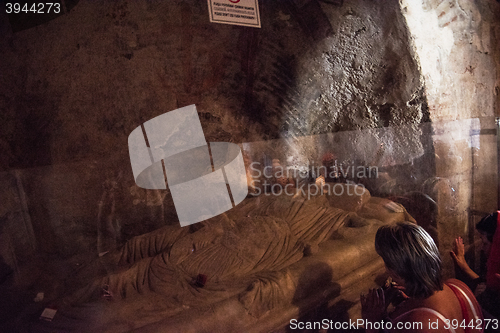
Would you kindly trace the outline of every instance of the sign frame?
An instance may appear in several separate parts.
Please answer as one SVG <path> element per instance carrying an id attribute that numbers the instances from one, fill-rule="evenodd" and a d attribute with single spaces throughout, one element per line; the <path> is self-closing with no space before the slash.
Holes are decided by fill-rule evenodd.
<path id="1" fill-rule="evenodd" d="M 251 27 L 261 28 L 261 22 L 258 4 L 258 0 L 207 0 L 208 4 L 210 23 L 218 23 Z M 253 10 L 254 14 L 248 13 Z"/>

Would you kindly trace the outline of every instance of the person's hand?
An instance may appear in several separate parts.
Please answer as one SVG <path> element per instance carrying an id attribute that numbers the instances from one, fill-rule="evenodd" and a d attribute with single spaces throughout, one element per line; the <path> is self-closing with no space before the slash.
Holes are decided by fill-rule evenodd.
<path id="1" fill-rule="evenodd" d="M 450 255 L 457 266 L 472 279 L 475 279 L 479 277 L 474 271 L 470 268 L 465 259 L 465 249 L 463 241 L 464 240 L 460 237 L 459 237 L 455 239 L 454 246 L 452 251 L 450 251 Z"/>
<path id="2" fill-rule="evenodd" d="M 385 301 L 386 309 L 392 302 L 393 306 L 397 306 L 410 297 L 405 294 L 405 287 L 401 286 L 394 282 L 390 282 L 384 286 Z"/>
<path id="3" fill-rule="evenodd" d="M 465 272 L 470 269 L 465 259 L 465 248 L 462 237 L 457 237 L 459 238 L 456 238 L 454 243 L 453 250 L 449 252 L 453 260 L 458 267 Z"/>
<path id="4" fill-rule="evenodd" d="M 465 249 L 464 245 L 463 240 L 461 237 L 457 237 L 459 238 L 456 238 L 454 243 L 453 250 L 449 252 L 451 256 L 454 261 L 461 269 L 465 271 L 467 266 L 468 267 L 469 267 L 465 259 Z"/>
<path id="5" fill-rule="evenodd" d="M 370 289 L 368 295 L 361 294 L 360 298 L 362 309 L 362 317 L 366 320 L 372 322 L 377 322 L 382 320 L 387 315 L 386 310 L 386 303 L 384 290 L 381 288 L 376 289 Z"/>

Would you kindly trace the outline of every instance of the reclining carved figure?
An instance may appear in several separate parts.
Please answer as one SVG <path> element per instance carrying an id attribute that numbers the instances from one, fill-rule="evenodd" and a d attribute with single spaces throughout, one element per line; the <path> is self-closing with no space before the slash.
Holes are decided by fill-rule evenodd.
<path id="1" fill-rule="evenodd" d="M 327 239 L 350 219 L 351 213 L 330 206 L 324 197 L 317 200 L 307 200 L 300 198 L 262 196 L 245 200 L 237 209 L 189 227 L 168 226 L 147 234 L 132 238 L 120 249 L 104 256 L 104 261 L 115 268 L 113 272 L 97 279 L 74 295 L 73 302 L 79 302 L 91 300 L 100 294 L 103 288 L 115 298 L 123 298 L 137 293 L 141 294 L 151 291 L 167 296 L 173 307 L 189 304 L 199 304 L 204 299 L 228 296 L 229 290 L 244 290 L 257 279 L 268 278 L 274 281 L 281 279 L 275 276 L 284 269 L 302 258 L 305 249 L 317 248 L 318 244 Z M 200 274 L 207 276 L 206 287 L 200 288 L 191 282 Z M 273 290 L 269 293 L 279 298 L 280 291 Z"/>

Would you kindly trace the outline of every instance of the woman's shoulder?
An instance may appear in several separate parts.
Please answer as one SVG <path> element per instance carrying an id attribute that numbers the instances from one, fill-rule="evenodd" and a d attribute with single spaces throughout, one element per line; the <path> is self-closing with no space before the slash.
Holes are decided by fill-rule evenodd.
<path id="1" fill-rule="evenodd" d="M 455 279 L 448 279 L 445 283 L 455 294 L 460 303 L 470 310 L 474 314 L 474 318 L 479 316 L 481 311 L 480 307 L 476 299 L 474 294 L 465 283 L 459 280 Z"/>

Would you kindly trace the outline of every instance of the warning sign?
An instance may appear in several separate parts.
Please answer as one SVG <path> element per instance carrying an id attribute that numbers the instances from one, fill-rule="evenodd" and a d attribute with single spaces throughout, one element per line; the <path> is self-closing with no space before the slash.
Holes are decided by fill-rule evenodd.
<path id="1" fill-rule="evenodd" d="M 208 0 L 209 13 L 210 17 L 210 22 L 245 26 L 261 28 L 259 9 L 258 8 L 258 0 Z"/>

